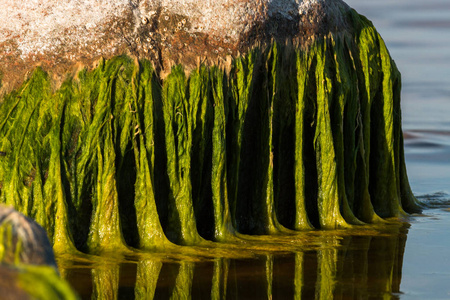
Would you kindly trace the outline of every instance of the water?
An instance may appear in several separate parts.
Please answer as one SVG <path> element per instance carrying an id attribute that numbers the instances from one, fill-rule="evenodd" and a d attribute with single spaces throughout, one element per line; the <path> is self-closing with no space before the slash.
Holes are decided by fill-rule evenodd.
<path id="1" fill-rule="evenodd" d="M 243 247 L 236 252 L 223 250 L 220 257 L 206 257 L 204 253 L 193 257 L 175 258 L 173 254 L 167 255 L 146 254 L 140 257 L 130 258 L 128 263 L 102 258 L 85 265 L 79 260 L 70 265 L 68 261 L 60 261 L 63 275 L 72 284 L 83 299 L 95 298 L 102 299 L 131 299 L 135 297 L 141 299 L 189 299 L 315 299 L 329 299 L 336 298 L 347 299 L 374 298 L 399 298 L 402 273 L 402 263 L 409 224 L 396 222 L 388 224 L 350 230 L 305 233 L 296 238 L 307 239 L 303 246 L 293 247 L 288 251 L 255 249 L 249 251 L 250 247 Z M 276 236 L 265 242 L 276 244 Z"/>
<path id="2" fill-rule="evenodd" d="M 335 231 L 322 234 L 316 233 L 306 236 L 310 246 L 306 248 L 297 247 L 295 251 L 270 251 L 243 248 L 237 258 L 232 253 L 224 258 L 214 258 L 208 255 L 180 258 L 167 255 L 136 257 L 125 263 L 118 261 L 64 261 L 61 272 L 74 286 L 82 298 L 88 299 L 93 295 L 106 299 L 114 298 L 129 299 L 137 295 L 144 298 L 166 299 L 171 297 L 201 299 L 217 298 L 266 299 L 318 298 L 329 299 L 333 296 L 339 299 L 369 298 L 400 299 L 450 299 L 450 212 L 444 208 L 450 206 L 450 4 L 447 0 L 377 0 L 348 0 L 348 4 L 371 19 L 385 41 L 402 74 L 403 82 L 402 98 L 403 126 L 405 133 L 405 150 L 408 173 L 413 192 L 428 206 L 423 215 L 409 217 L 404 224 L 395 223 L 382 227 L 351 231 Z"/>
<path id="3" fill-rule="evenodd" d="M 403 267 L 400 288 L 400 299 L 450 299 L 450 221 L 449 211 L 443 208 L 449 206 L 450 180 L 450 2 L 446 0 L 398 0 L 394 1 L 386 0 L 371 1 L 367 0 L 349 0 L 348 4 L 372 20 L 375 26 L 383 37 L 402 74 L 403 84 L 402 94 L 403 128 L 406 134 L 405 146 L 406 162 L 412 191 L 425 203 L 433 204 L 431 208 L 424 211 L 425 216 L 417 216 L 410 219 L 411 227 L 408 234 L 403 261 Z"/>
<path id="4" fill-rule="evenodd" d="M 426 1 L 412 0 L 399 0 L 395 1 L 385 0 L 374 1 L 364 0 L 351 0 L 346 2 L 360 13 L 368 17 L 373 23 L 384 39 L 393 58 L 402 73 L 403 85 L 402 95 L 403 125 L 404 130 L 422 130 L 426 129 L 444 131 L 450 131 L 450 35 L 450 2 L 443 0 L 430 0 Z"/>

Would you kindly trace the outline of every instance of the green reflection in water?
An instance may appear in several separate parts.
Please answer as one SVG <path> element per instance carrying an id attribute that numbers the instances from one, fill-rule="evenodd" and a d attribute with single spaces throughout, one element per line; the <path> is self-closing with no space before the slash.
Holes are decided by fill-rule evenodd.
<path id="1" fill-rule="evenodd" d="M 226 299 L 226 295 L 229 269 L 229 260 L 227 259 L 219 258 L 214 261 L 213 276 L 212 280 L 211 299 Z"/>
<path id="2" fill-rule="evenodd" d="M 303 268 L 304 254 L 301 252 L 297 252 L 299 253 L 295 253 L 295 264 L 294 285 L 294 295 L 296 300 L 301 299 L 303 284 L 303 279 L 304 277 L 303 272 Z"/>
<path id="3" fill-rule="evenodd" d="M 137 268 L 136 286 L 135 293 L 135 299 L 153 299 L 155 292 L 159 275 L 163 264 L 161 261 L 149 260 L 143 260 L 138 263 Z"/>
<path id="4" fill-rule="evenodd" d="M 170 256 L 147 255 L 136 260 L 136 258 L 99 263 L 101 258 L 91 257 L 92 264 L 68 263 L 67 257 L 59 261 L 63 275 L 77 290 L 82 298 L 105 299 L 270 299 L 355 299 L 374 297 L 378 299 L 395 299 L 400 291 L 402 263 L 408 225 L 394 223 L 387 226 L 376 234 L 371 231 L 363 231 L 355 232 L 351 235 L 341 235 L 342 231 L 330 231 L 320 237 L 314 248 L 289 252 L 261 252 L 253 258 L 211 258 L 191 257 L 178 258 Z"/>
<path id="5" fill-rule="evenodd" d="M 119 276 L 120 266 L 117 262 L 109 265 L 101 265 L 97 267 L 92 269 L 92 281 L 93 289 L 92 298 L 97 299 L 117 299 L 117 293 L 119 286 Z"/>
<path id="6" fill-rule="evenodd" d="M 190 262 L 181 262 L 179 268 L 178 275 L 177 275 L 173 291 L 170 299 L 191 299 L 192 293 L 191 293 L 193 281 L 194 269 L 194 263 Z"/>

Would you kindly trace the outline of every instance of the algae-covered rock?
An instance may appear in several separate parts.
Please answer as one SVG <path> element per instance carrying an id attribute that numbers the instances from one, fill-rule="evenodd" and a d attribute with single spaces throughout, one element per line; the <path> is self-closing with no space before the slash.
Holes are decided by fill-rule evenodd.
<path id="1" fill-rule="evenodd" d="M 31 219 L 26 217 L 12 208 L 0 205 L 0 261 L 4 264 L 8 264 L 13 265 L 19 263 L 37 265 L 47 265 L 56 268 L 56 264 L 52 248 L 45 231 L 41 226 Z"/>
<path id="2" fill-rule="evenodd" d="M 100 253 L 106 251 L 128 251 L 130 246 L 146 250 L 164 249 L 174 243 L 185 245 L 203 245 L 206 239 L 224 242 L 235 240 L 237 233 L 256 234 L 282 234 L 300 230 L 337 228 L 383 221 L 380 217 L 397 217 L 420 209 L 409 187 L 404 160 L 400 104 L 401 76 L 383 41 L 371 23 L 341 1 L 281 1 L 146 1 L 85 1 L 81 2 L 45 1 L 7 3 L 0 14 L 8 14 L 10 23 L 0 25 L 0 68 L 3 75 L 0 116 L 0 201 L 11 205 L 34 219 L 48 231 L 55 251 Z"/>
<path id="3" fill-rule="evenodd" d="M 52 248 L 45 231 L 40 225 L 11 208 L 0 205 L 0 293 L 2 299 L 77 299 L 70 287 L 59 275 L 54 257 Z"/>

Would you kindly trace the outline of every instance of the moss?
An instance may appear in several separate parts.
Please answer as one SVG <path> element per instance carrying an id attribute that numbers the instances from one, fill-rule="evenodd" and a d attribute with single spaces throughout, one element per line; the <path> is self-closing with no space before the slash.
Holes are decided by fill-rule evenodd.
<path id="1" fill-rule="evenodd" d="M 47 74 L 39 67 L 20 88 L 4 97 L 0 110 L 0 151 L 7 153 L 0 157 L 1 201 L 36 219 L 48 232 L 56 251 L 100 253 L 106 251 L 127 252 L 132 247 L 146 250 L 163 249 L 174 245 L 205 245 L 204 239 L 219 241 L 236 241 L 236 233 L 259 234 L 289 234 L 296 230 L 345 227 L 382 221 L 380 217 L 393 217 L 420 210 L 409 186 L 404 161 L 400 105 L 401 77 L 381 38 L 368 20 L 352 11 L 354 34 L 333 34 L 317 40 L 306 50 L 290 45 L 275 44 L 254 49 L 244 56 L 235 58 L 229 72 L 213 67 L 201 66 L 186 76 L 182 66 L 175 66 L 164 80 L 160 80 L 148 60 L 137 61 L 125 56 L 100 61 L 92 71 L 84 70 L 66 81 L 54 92 Z"/>

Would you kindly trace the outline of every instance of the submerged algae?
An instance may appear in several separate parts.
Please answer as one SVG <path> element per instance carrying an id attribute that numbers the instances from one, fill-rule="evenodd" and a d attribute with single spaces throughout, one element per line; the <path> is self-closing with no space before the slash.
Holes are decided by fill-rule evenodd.
<path id="1" fill-rule="evenodd" d="M 74 78 L 68 78 L 57 91 L 51 91 L 51 79 L 38 67 L 20 89 L 5 96 L 0 108 L 0 147 L 7 155 L 0 158 L 1 202 L 10 204 L 37 221 L 47 229 L 57 252 L 83 250 L 92 253 L 122 250 L 127 252 L 128 246 L 148 250 L 165 247 L 172 244 L 199 245 L 206 239 L 229 242 L 237 232 L 249 234 L 274 234 L 314 228 L 336 228 L 381 221 L 381 217 L 401 216 L 404 212 L 415 212 L 420 208 L 410 190 L 405 170 L 400 114 L 400 75 L 381 38 L 368 20 L 352 11 L 355 35 L 346 33 L 332 34 L 316 40 L 308 49 L 278 44 L 253 49 L 247 55 L 234 59 L 229 73 L 214 67 L 202 66 L 186 75 L 181 66 L 176 66 L 164 80 L 159 79 L 150 63 L 123 56 L 100 62 L 92 71 L 83 70 Z"/>
<path id="2" fill-rule="evenodd" d="M 48 240 L 46 233 L 43 228 L 30 219 L 24 216 L 11 208 L 0 206 L 0 275 L 2 282 L 0 285 L 1 297 L 7 299 L 78 299 L 68 284 L 61 278 L 56 268 L 56 264 L 52 248 Z"/>

